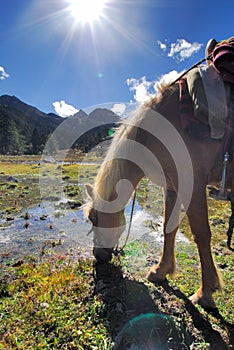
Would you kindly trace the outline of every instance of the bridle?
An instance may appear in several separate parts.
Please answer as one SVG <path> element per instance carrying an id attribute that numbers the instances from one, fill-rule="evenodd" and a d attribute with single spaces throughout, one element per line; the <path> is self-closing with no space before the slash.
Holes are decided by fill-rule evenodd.
<path id="1" fill-rule="evenodd" d="M 123 247 L 119 247 L 118 244 L 116 246 L 113 251 L 114 255 L 116 256 L 120 255 L 124 255 L 124 249 L 129 239 L 132 223 L 134 210 L 136 198 L 136 190 L 135 188 L 132 201 L 130 217 L 127 234 L 123 245 L 121 246 Z M 94 233 L 94 224 L 92 223 L 92 226 L 90 230 L 88 231 L 87 236 L 89 236 L 93 231 Z M 93 222 L 91 220 L 89 221 Z M 96 224 L 97 226 L 97 223 Z"/>

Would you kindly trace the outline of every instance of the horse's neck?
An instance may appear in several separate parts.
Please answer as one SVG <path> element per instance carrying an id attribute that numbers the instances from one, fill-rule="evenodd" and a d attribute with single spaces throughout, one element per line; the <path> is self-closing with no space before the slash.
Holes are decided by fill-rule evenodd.
<path id="1" fill-rule="evenodd" d="M 97 179 L 95 187 L 96 193 L 103 210 L 103 206 L 108 206 L 112 205 L 114 209 L 119 211 L 125 207 L 135 188 L 140 180 L 143 176 L 142 171 L 133 163 L 125 159 L 114 159 L 110 161 L 110 164 L 107 163 L 103 168 Z M 104 201 L 100 200 L 103 199 Z"/>

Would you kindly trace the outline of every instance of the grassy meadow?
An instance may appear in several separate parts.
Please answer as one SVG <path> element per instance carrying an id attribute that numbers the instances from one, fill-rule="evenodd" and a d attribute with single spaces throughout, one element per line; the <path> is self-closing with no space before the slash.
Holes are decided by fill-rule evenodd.
<path id="1" fill-rule="evenodd" d="M 214 294 L 218 309 L 212 312 L 208 312 L 191 304 L 188 298 L 198 288 L 200 281 L 200 273 L 199 260 L 186 217 L 182 221 L 180 231 L 192 242 L 188 244 L 181 242 L 176 244 L 177 270 L 176 277 L 160 285 L 153 285 L 144 278 L 149 267 L 159 259 L 160 247 L 151 242 L 135 240 L 128 243 L 124 254 L 113 258 L 113 263 L 104 265 L 97 265 L 93 258 L 81 257 L 74 260 L 67 252 L 57 252 L 55 245 L 51 244 L 48 254 L 39 256 L 30 255 L 18 260 L 5 251 L 0 251 L 0 349 L 109 349 L 139 349 L 137 336 L 133 334 L 131 344 L 125 334 L 120 332 L 130 320 L 138 319 L 140 315 L 152 314 L 167 315 L 174 324 L 169 326 L 169 335 L 162 345 L 159 331 L 155 336 L 155 328 L 150 330 L 145 341 L 145 349 L 154 349 L 151 345 L 156 341 L 158 345 L 157 349 L 233 349 L 234 339 L 234 254 L 226 248 L 226 234 L 230 212 L 229 203 L 209 199 L 209 218 L 213 234 L 212 243 L 212 252 L 224 282 L 223 291 Z M 80 187 L 77 183 L 77 174 L 79 174 L 79 182 L 92 182 L 100 165 L 90 165 L 82 158 L 83 164 L 72 164 L 75 158 L 67 159 L 70 163 L 60 166 L 48 163 L 45 167 L 40 164 L 40 157 L 8 157 L 0 156 L 0 205 L 1 209 L 0 234 L 12 219 L 31 206 L 38 205 L 41 200 L 40 188 L 38 178 L 50 174 L 63 177 L 66 184 L 64 190 L 67 197 L 82 204 Z M 146 209 L 159 211 L 162 204 L 161 192 L 156 189 L 150 196 L 150 206 L 146 204 Z M 147 194 L 147 180 L 143 180 L 138 191 L 138 202 L 144 206 L 144 198 Z M 173 338 L 173 326 L 176 336 Z M 150 224 L 154 229 L 158 226 Z M 94 156 L 90 161 L 96 161 Z"/>

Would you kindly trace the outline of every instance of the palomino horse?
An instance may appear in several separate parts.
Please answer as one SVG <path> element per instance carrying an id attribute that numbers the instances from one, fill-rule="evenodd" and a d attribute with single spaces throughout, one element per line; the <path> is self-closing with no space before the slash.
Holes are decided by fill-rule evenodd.
<path id="1" fill-rule="evenodd" d="M 144 105 L 134 117 L 126 121 L 118 130 L 107 153 L 106 158 L 97 175 L 94 186 L 87 185 L 87 191 L 92 200 L 87 206 L 89 218 L 93 225 L 94 241 L 93 253 L 99 263 L 105 263 L 111 260 L 112 254 L 125 227 L 124 208 L 141 178 L 145 176 L 164 189 L 164 243 L 162 255 L 157 265 L 151 267 L 147 277 L 150 282 L 158 282 L 164 280 L 168 274 L 173 275 L 176 266 L 174 251 L 175 238 L 181 217 L 181 205 L 188 216 L 190 226 L 199 252 L 202 274 L 202 282 L 200 287 L 190 299 L 194 304 L 198 303 L 206 308 L 215 308 L 215 303 L 212 295 L 217 289 L 221 289 L 222 284 L 211 254 L 211 232 L 208 220 L 208 211 L 206 193 L 206 186 L 219 184 L 222 172 L 223 156 L 222 141 L 207 141 L 190 137 L 181 127 L 179 104 L 179 87 L 177 83 L 171 86 L 162 86 L 159 94 Z"/>

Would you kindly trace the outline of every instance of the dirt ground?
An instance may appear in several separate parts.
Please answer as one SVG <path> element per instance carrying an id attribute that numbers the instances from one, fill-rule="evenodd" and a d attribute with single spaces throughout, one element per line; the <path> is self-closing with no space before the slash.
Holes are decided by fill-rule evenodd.
<path id="1" fill-rule="evenodd" d="M 103 301 L 105 306 L 102 316 L 107 318 L 111 336 L 116 339 L 114 350 L 141 349 L 214 349 L 218 350 L 227 349 L 233 349 L 234 341 L 234 327 L 223 319 L 218 310 L 212 311 L 206 310 L 200 312 L 179 289 L 172 286 L 166 281 L 160 285 L 154 285 L 142 280 L 138 280 L 123 272 L 120 267 L 112 264 L 106 264 L 104 265 L 96 264 L 94 269 L 95 291 Z M 219 325 L 213 324 L 212 318 L 215 318 Z"/>

